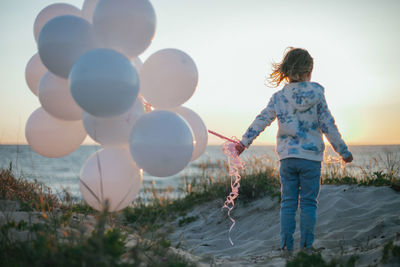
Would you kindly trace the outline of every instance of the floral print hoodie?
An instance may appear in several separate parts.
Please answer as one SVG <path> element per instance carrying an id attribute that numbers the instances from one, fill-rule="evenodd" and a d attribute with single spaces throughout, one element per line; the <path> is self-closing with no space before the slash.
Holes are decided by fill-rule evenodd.
<path id="1" fill-rule="evenodd" d="M 341 157 L 345 158 L 351 155 L 339 132 L 334 119 L 327 105 L 324 94 L 324 89 L 320 84 L 313 82 L 298 82 L 285 85 L 282 89 L 274 94 L 271 98 L 267 106 L 255 119 L 243 136 L 241 142 L 248 148 L 253 140 L 268 126 L 277 118 L 278 122 L 277 145 L 277 152 L 281 160 L 287 158 L 300 158 L 318 161 L 322 161 L 325 147 L 322 136 L 324 134 L 332 145 L 334 149 Z"/>

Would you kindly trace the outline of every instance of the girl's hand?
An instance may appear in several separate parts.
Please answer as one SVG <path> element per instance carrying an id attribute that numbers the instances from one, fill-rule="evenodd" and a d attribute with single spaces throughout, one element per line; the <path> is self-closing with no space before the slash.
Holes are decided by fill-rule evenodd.
<path id="1" fill-rule="evenodd" d="M 350 156 L 346 157 L 348 158 L 343 158 L 343 161 L 346 163 L 351 163 L 353 161 L 353 157 L 351 153 Z"/>
<path id="2" fill-rule="evenodd" d="M 235 148 L 237 152 L 238 156 L 244 151 L 246 147 L 240 142 L 237 144 L 236 144 Z"/>

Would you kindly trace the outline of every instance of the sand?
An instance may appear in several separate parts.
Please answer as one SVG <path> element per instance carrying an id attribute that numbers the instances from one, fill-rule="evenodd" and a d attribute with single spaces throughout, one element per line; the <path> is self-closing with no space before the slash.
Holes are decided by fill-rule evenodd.
<path id="1" fill-rule="evenodd" d="M 245 204 L 238 202 L 232 215 L 237 222 L 231 234 L 232 239 L 235 244 L 231 246 L 228 239 L 228 230 L 230 226 L 230 221 L 227 217 L 226 210 L 221 210 L 222 202 L 218 201 L 209 202 L 197 207 L 185 216 L 198 216 L 198 220 L 180 227 L 177 220 L 173 224 L 176 230 L 169 236 L 174 245 L 180 244 L 180 250 L 183 250 L 186 257 L 191 257 L 201 265 L 206 266 L 214 265 L 221 266 L 284 266 L 286 262 L 279 250 L 279 214 L 280 206 L 278 200 L 267 197 Z M 366 187 L 342 185 L 338 186 L 324 185 L 321 189 L 319 200 L 318 217 L 314 247 L 320 250 L 324 259 L 329 260 L 333 258 L 344 260 L 355 254 L 359 256 L 356 266 L 380 265 L 383 247 L 389 240 L 394 240 L 396 244 L 400 244 L 400 193 L 395 191 L 388 187 Z M 297 217 L 297 228 L 294 236 L 295 240 L 295 252 L 299 251 L 299 211 Z M 392 262 L 386 266 L 400 266 Z"/>

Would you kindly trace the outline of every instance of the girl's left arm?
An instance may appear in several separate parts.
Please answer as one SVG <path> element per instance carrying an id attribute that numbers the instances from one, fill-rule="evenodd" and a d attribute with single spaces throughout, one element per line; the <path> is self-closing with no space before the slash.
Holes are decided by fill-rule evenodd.
<path id="1" fill-rule="evenodd" d="M 242 137 L 241 143 L 246 147 L 249 147 L 253 141 L 260 133 L 264 131 L 266 127 L 270 125 L 275 119 L 276 118 L 275 105 L 275 94 L 270 100 L 266 108 L 262 110 L 260 114 L 258 115 Z"/>
<path id="2" fill-rule="evenodd" d="M 317 105 L 318 119 L 320 128 L 327 138 L 336 152 L 344 159 L 346 159 L 352 160 L 352 155 L 344 141 L 336 125 L 335 120 L 329 109 L 324 95 L 322 95 L 321 102 Z"/>

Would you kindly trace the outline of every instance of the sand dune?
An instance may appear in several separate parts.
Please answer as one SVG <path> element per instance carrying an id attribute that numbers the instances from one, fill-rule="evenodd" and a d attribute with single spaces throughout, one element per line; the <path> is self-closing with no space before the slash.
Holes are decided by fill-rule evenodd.
<path id="1" fill-rule="evenodd" d="M 339 186 L 324 185 L 321 189 L 319 200 L 318 217 L 314 247 L 318 248 L 326 261 L 332 258 L 345 260 L 352 255 L 356 254 L 360 257 L 356 264 L 360 266 L 365 266 L 378 264 L 382 256 L 383 247 L 390 239 L 400 243 L 400 194 L 388 187 L 364 187 L 343 185 Z M 285 266 L 286 259 L 282 258 L 279 249 L 279 201 L 266 197 L 247 204 L 237 203 L 232 215 L 237 222 L 231 234 L 232 239 L 235 244 L 231 246 L 228 239 L 228 230 L 230 226 L 230 221 L 226 215 L 226 210 L 221 210 L 222 202 L 218 201 L 210 202 L 197 207 L 186 216 L 198 216 L 197 220 L 189 224 L 179 227 L 178 222 L 174 222 L 177 230 L 169 236 L 175 245 L 181 242 L 181 249 L 194 255 L 195 259 L 206 265 L 215 264 L 219 266 Z M 298 223 L 295 235 L 295 250 L 299 249 L 298 245 L 300 237 L 299 232 L 299 225 Z"/>

